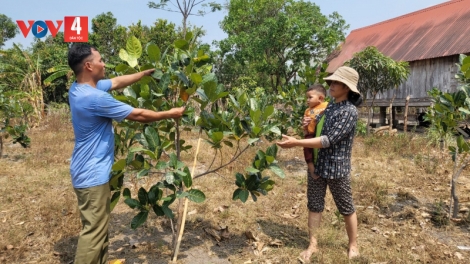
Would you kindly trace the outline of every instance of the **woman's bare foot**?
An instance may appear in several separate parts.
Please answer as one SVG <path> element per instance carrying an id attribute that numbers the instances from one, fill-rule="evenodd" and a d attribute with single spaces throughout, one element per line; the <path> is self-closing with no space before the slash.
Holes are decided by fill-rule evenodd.
<path id="1" fill-rule="evenodd" d="M 303 263 L 307 263 L 309 262 L 311 257 L 314 253 L 318 252 L 318 250 L 316 246 L 314 247 L 309 246 L 306 250 L 300 253 L 299 260 Z"/>
<path id="2" fill-rule="evenodd" d="M 358 250 L 357 247 L 353 246 L 351 246 L 348 251 L 348 258 L 351 259 L 359 256 L 360 255 Z"/>

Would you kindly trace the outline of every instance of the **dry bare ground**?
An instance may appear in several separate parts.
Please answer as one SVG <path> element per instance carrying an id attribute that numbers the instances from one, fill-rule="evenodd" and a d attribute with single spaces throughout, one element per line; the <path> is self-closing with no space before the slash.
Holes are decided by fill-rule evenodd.
<path id="1" fill-rule="evenodd" d="M 466 170 L 460 178 L 459 190 L 462 212 L 460 221 L 452 221 L 447 218 L 451 164 L 448 155 L 433 148 L 419 135 L 408 136 L 356 138 L 353 156 L 353 191 L 359 219 L 359 243 L 361 255 L 350 263 L 468 263 L 470 258 L 470 243 L 468 209 L 470 205 L 470 179 Z M 236 162 L 215 174 L 208 175 L 196 180 L 195 184 L 206 193 L 208 199 L 202 204 L 190 204 L 188 222 L 178 263 L 297 263 L 297 256 L 307 245 L 306 172 L 301 149 L 280 150 L 279 160 L 287 175 L 284 180 L 274 176 L 277 185 L 268 196 L 262 197 L 256 202 L 250 201 L 245 204 L 231 199 L 234 188 L 234 173 L 242 172 L 247 164 L 251 163 L 255 150 L 245 154 Z M 73 147 L 73 135 L 67 114 L 55 114 L 48 117 L 43 126 L 31 132 L 32 148 L 22 149 L 15 145 L 7 144 L 0 166 L 0 263 L 72 263 L 80 224 L 75 195 L 71 186 L 68 161 Z M 129 229 L 130 221 L 136 213 L 121 201 L 112 213 L 110 229 L 110 258 L 126 259 L 126 263 L 170 263 L 171 224 L 168 219 L 151 216 L 145 225 L 136 230 Z M 328 193 L 322 227 L 318 232 L 320 252 L 312 258 L 312 263 L 347 263 L 347 240 L 342 219 Z M 129 174 L 124 184 L 134 192 L 142 185 L 149 186 L 156 182 L 155 178 L 137 179 Z M 204 171 L 208 166 L 214 154 L 207 145 L 203 145 L 196 169 Z M 198 135 L 189 133 L 182 136 L 195 145 Z M 190 165 L 193 155 L 193 150 L 182 156 Z M 223 154 L 224 160 L 231 157 L 228 149 Z M 265 142 L 260 145 L 264 148 L 269 144 Z"/>

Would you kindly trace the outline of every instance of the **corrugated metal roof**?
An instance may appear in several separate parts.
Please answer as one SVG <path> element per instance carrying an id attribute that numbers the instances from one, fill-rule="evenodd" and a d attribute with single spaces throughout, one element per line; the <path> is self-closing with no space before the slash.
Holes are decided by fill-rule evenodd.
<path id="1" fill-rule="evenodd" d="M 466 53 L 470 53 L 470 0 L 453 0 L 388 20 L 369 26 L 354 30 L 348 35 L 345 41 L 341 46 L 340 53 L 330 61 L 327 71 L 332 72 L 339 67 L 346 61 L 352 58 L 353 54 L 360 51 L 369 46 L 375 46 L 384 54 L 398 61 L 413 61 Z"/>

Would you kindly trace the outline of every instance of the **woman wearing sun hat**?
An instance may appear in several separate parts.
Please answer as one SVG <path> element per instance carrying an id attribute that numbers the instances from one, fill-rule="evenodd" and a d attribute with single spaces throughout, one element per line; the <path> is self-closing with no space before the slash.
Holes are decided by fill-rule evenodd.
<path id="1" fill-rule="evenodd" d="M 349 239 L 348 257 L 352 258 L 359 255 L 357 244 L 357 217 L 353 202 L 350 178 L 352 145 L 358 116 L 356 107 L 363 101 L 357 87 L 359 76 L 355 70 L 349 67 L 344 66 L 339 68 L 329 77 L 325 78 L 330 87 L 330 96 L 334 98 L 334 102 L 330 102 L 324 112 L 325 119 L 320 138 L 298 139 L 283 135 L 284 141 L 276 143 L 283 148 L 300 147 L 315 148 L 319 149 L 314 175 L 308 179 L 308 188 L 307 193 L 309 214 L 308 221 L 310 244 L 307 250 L 303 251 L 299 257 L 300 261 L 308 261 L 313 253 L 318 251 L 316 238 L 314 236 L 314 232 L 320 225 L 322 213 L 324 209 L 324 201 L 327 186 L 329 187 L 339 212 L 344 216 L 347 234 Z"/>

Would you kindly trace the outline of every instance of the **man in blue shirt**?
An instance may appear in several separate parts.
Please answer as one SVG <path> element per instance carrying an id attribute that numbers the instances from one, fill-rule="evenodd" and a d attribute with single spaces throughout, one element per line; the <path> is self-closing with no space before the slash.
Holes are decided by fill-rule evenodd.
<path id="1" fill-rule="evenodd" d="M 72 180 L 72 184 L 76 193 L 83 227 L 78 240 L 77 250 L 74 264 L 86 264 L 107 263 L 108 253 L 108 228 L 110 209 L 110 188 L 109 183 L 111 167 L 114 161 L 114 131 L 112 125 L 112 120 L 121 121 L 125 119 L 142 122 L 151 122 L 169 118 L 178 118 L 182 116 L 184 108 L 174 108 L 167 111 L 156 112 L 150 110 L 134 108 L 113 98 L 108 92 L 112 90 L 126 87 L 138 81 L 144 76 L 149 76 L 154 70 L 148 70 L 133 74 L 116 77 L 112 79 L 105 79 L 105 65 L 99 52 L 93 47 L 87 44 L 74 44 L 68 52 L 68 62 L 76 77 L 76 80 L 69 89 L 69 97 L 75 141 L 75 146 L 73 151 L 70 169 Z"/>

